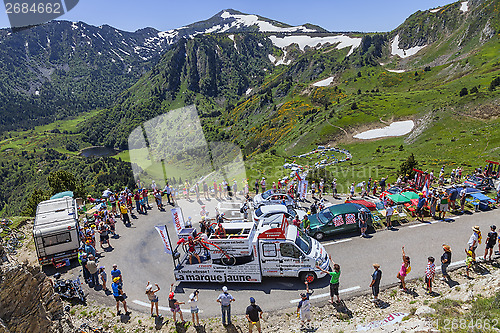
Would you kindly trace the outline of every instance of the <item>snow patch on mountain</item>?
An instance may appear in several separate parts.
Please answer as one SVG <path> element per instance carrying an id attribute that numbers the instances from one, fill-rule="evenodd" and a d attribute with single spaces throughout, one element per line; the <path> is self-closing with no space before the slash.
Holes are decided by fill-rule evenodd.
<path id="1" fill-rule="evenodd" d="M 239 27 L 243 26 L 250 27 L 256 25 L 258 26 L 260 32 L 316 32 L 316 30 L 310 29 L 304 26 L 288 27 L 289 28 L 280 27 L 276 26 L 269 22 L 258 19 L 260 18 L 256 15 L 232 14 L 227 11 L 223 11 L 220 16 L 221 18 L 226 19 L 235 19 L 231 24 L 232 27 Z"/>
<path id="2" fill-rule="evenodd" d="M 332 44 L 337 44 L 335 48 L 340 49 L 347 47 L 351 47 L 347 55 L 347 56 L 351 54 L 355 48 L 359 47 L 361 42 L 361 38 L 354 38 L 344 35 L 331 36 L 323 37 L 312 37 L 307 35 L 297 36 L 292 36 L 278 37 L 273 35 L 269 37 L 274 45 L 278 47 L 283 48 L 288 46 L 292 44 L 298 44 L 299 48 L 303 51 L 306 46 L 313 47 L 329 43 Z"/>
<path id="3" fill-rule="evenodd" d="M 275 63 L 276 59 L 277 58 L 272 55 L 270 53 L 268 56 L 269 60 L 273 63 Z"/>
<path id="4" fill-rule="evenodd" d="M 386 69 L 388 72 L 399 73 L 403 73 L 406 71 L 404 70 L 400 70 Z"/>
<path id="5" fill-rule="evenodd" d="M 334 78 L 335 77 L 330 77 L 323 80 L 313 83 L 313 86 L 318 87 L 323 87 L 328 86 L 333 82 Z"/>
<path id="6" fill-rule="evenodd" d="M 437 8 L 429 10 L 431 13 L 435 13 L 441 10 L 442 8 L 443 7 L 438 7 L 440 8 Z"/>
<path id="7" fill-rule="evenodd" d="M 405 50 L 399 48 L 399 35 L 396 35 L 391 45 L 391 55 L 397 55 L 402 58 L 405 58 L 411 56 L 415 54 L 428 45 L 418 46 L 416 46 Z"/>
<path id="8" fill-rule="evenodd" d="M 463 12 L 467 12 L 469 8 L 468 7 L 468 1 L 463 1 L 465 2 L 461 2 L 461 5 L 460 10 Z"/>

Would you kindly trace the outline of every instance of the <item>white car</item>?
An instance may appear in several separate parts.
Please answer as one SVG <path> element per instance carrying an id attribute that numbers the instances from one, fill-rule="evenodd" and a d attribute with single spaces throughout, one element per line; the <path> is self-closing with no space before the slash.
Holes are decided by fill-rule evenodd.
<path id="1" fill-rule="evenodd" d="M 276 205 L 265 205 L 261 206 L 253 211 L 253 218 L 254 222 L 259 223 L 264 225 L 277 223 L 279 226 L 283 220 L 283 215 L 291 222 L 296 216 L 300 221 L 308 214 L 302 210 L 289 207 L 279 204 Z"/>
<path id="2" fill-rule="evenodd" d="M 277 191 L 271 190 L 266 191 L 258 194 L 253 198 L 253 204 L 255 209 L 263 205 L 271 205 L 282 204 L 284 200 L 286 206 L 296 207 L 295 201 L 292 197 L 285 193 Z"/>

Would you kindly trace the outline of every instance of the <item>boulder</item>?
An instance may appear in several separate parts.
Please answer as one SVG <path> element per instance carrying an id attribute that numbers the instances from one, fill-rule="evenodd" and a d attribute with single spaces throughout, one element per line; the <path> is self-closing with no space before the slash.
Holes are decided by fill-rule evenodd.
<path id="1" fill-rule="evenodd" d="M 428 306 L 424 306 L 426 305 L 420 307 L 415 311 L 415 315 L 420 316 L 430 314 L 432 314 L 436 312 L 436 310 Z"/>

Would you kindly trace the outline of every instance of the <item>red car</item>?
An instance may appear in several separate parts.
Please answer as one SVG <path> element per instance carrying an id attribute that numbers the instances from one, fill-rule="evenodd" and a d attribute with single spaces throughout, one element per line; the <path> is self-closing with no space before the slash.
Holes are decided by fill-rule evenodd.
<path id="1" fill-rule="evenodd" d="M 375 203 L 366 200 L 362 200 L 363 199 L 359 200 L 346 200 L 345 203 L 353 203 L 365 206 L 367 208 L 371 211 L 373 211 L 377 210 Z"/>

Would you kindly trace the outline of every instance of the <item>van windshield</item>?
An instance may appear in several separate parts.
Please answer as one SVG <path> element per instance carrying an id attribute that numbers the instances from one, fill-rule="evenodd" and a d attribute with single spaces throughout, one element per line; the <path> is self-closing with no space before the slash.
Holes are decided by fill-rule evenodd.
<path id="1" fill-rule="evenodd" d="M 295 244 L 307 255 L 311 254 L 312 247 L 311 249 L 312 242 L 310 237 L 309 236 L 302 232 L 302 230 L 298 229 L 297 237 L 295 241 Z"/>

